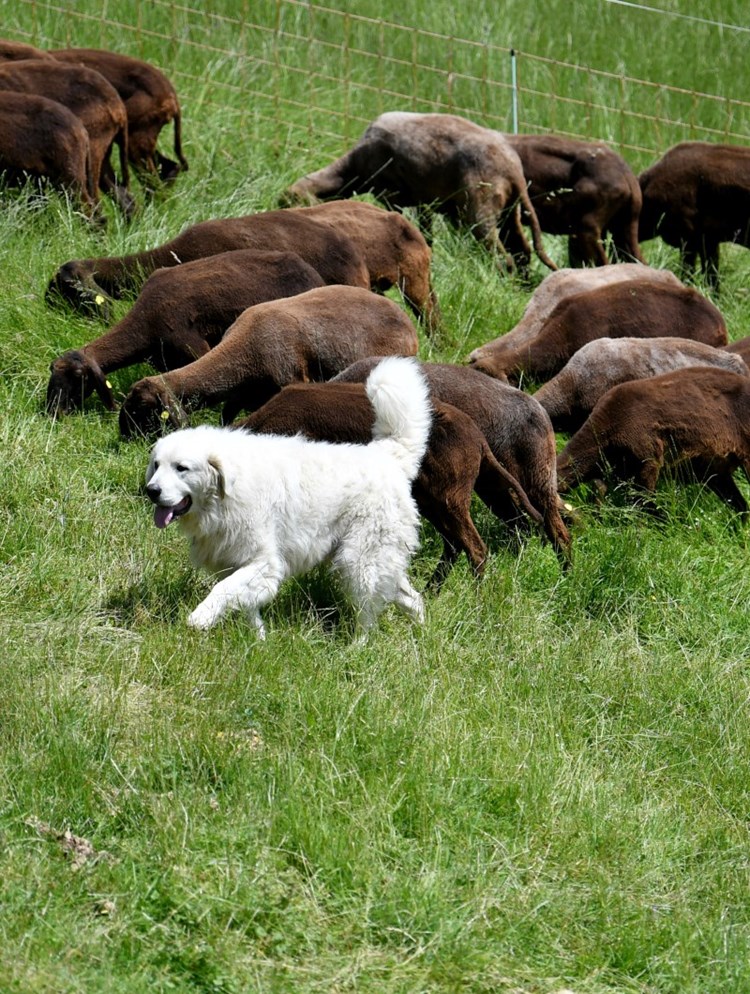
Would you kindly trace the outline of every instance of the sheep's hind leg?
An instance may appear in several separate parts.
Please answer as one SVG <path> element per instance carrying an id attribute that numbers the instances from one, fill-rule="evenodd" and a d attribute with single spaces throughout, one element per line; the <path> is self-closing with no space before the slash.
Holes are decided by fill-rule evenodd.
<path id="1" fill-rule="evenodd" d="M 707 477 L 704 482 L 706 486 L 710 489 L 731 508 L 737 512 L 743 522 L 747 519 L 748 507 L 746 500 L 738 488 L 730 472 L 718 472 Z"/>

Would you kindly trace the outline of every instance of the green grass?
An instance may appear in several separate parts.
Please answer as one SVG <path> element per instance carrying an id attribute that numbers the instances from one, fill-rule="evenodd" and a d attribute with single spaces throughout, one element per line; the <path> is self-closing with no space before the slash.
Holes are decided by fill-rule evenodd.
<path id="1" fill-rule="evenodd" d="M 271 208 L 284 184 L 342 149 L 337 134 L 390 105 L 378 85 L 413 94 L 415 105 L 445 98 L 442 77 L 426 71 L 415 92 L 409 66 L 353 67 L 353 82 L 370 81 L 375 91 L 332 87 L 341 59 L 321 43 L 336 39 L 342 17 L 283 5 L 284 55 L 274 63 L 274 36 L 212 15 L 275 23 L 276 5 L 206 4 L 206 14 L 126 0 L 108 10 L 127 30 L 98 19 L 101 6 L 86 1 L 65 14 L 35 3 L 4 8 L 6 34 L 44 45 L 79 43 L 129 49 L 159 62 L 179 83 L 190 172 L 150 205 L 127 228 L 110 208 L 106 233 L 91 231 L 61 196 L 42 201 L 1 194 L 0 401 L 0 598 L 0 990 L 3 994 L 360 992 L 378 994 L 452 993 L 701 994 L 750 991 L 747 812 L 750 801 L 748 537 L 717 499 L 699 488 L 665 481 L 658 492 L 663 521 L 637 512 L 620 489 L 599 505 L 578 491 L 574 568 L 563 576 L 552 551 L 535 539 L 514 552 L 498 522 L 478 503 L 474 515 L 493 552 L 481 584 L 460 560 L 439 596 L 427 595 L 427 620 L 421 630 L 390 610 L 365 646 L 351 645 L 351 610 L 324 569 L 286 584 L 267 614 L 269 641 L 260 645 L 245 622 L 233 617 L 206 634 L 190 631 L 184 622 L 211 582 L 191 568 L 180 532 L 157 532 L 141 490 L 148 445 L 119 441 L 116 418 L 91 399 L 85 412 L 53 423 L 43 412 L 48 364 L 59 352 L 98 335 L 102 325 L 44 305 L 44 288 L 58 265 L 69 258 L 128 252 L 164 241 L 192 221 Z M 739 36 L 591 1 L 583 5 L 479 4 L 466 24 L 454 4 L 357 4 L 357 13 L 635 76 L 732 95 L 745 63 Z M 454 361 L 516 323 L 529 296 L 465 237 L 437 224 L 433 270 L 446 328 L 420 351 L 425 358 Z M 734 339 L 749 332 L 748 252 L 724 247 L 720 304 Z M 541 98 L 523 108 L 535 126 L 582 132 L 576 107 Z M 440 552 L 436 535 L 426 526 L 413 577 L 423 587 Z M 481 113 L 507 113 L 481 85 L 460 95 Z M 653 124 L 630 122 L 626 145 L 653 148 Z M 311 16 L 318 30 L 312 81 L 290 70 L 306 64 Z M 444 41 L 419 38 L 434 69 L 452 57 Z M 700 14 L 739 22 L 742 7 L 713 1 Z M 654 241 L 645 247 L 651 262 L 674 266 L 675 254 Z M 622 135 L 616 109 L 591 136 Z M 378 24 L 350 28 L 359 44 L 378 38 Z M 113 375 L 116 390 L 125 390 L 143 369 Z M 402 33 L 390 50 L 410 53 L 409 34 Z M 242 98 L 254 86 L 279 98 Z M 550 252 L 563 263 L 565 247 L 550 238 Z M 557 93 L 564 85 L 551 69 L 546 84 Z"/>

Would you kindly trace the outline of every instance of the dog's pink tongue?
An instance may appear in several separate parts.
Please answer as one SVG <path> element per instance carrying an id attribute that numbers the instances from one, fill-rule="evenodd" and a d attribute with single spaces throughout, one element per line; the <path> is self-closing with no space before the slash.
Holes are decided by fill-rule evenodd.
<path id="1" fill-rule="evenodd" d="M 165 528 L 170 523 L 174 516 L 174 512 L 172 508 L 159 506 L 154 507 L 154 523 L 157 528 Z"/>

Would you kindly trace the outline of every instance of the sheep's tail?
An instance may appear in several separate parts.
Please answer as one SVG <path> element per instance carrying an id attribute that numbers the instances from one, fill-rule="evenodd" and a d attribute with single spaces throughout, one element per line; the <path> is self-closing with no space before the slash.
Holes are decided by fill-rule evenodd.
<path id="1" fill-rule="evenodd" d="M 367 394 L 374 410 L 373 442 L 389 446 L 395 457 L 403 467 L 409 480 L 413 480 L 417 474 L 428 443 L 432 418 L 432 407 L 428 386 L 416 360 L 402 357 L 388 357 L 380 362 L 371 372 L 365 384 Z"/>

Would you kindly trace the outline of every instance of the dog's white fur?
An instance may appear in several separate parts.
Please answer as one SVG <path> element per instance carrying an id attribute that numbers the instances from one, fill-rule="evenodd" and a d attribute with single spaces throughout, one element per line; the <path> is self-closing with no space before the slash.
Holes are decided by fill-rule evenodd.
<path id="1" fill-rule="evenodd" d="M 388 603 L 393 602 L 417 620 L 423 620 L 423 601 L 405 574 L 418 542 L 418 513 L 411 495 L 411 483 L 418 471 L 428 441 L 432 411 L 427 385 L 416 361 L 394 357 L 383 360 L 370 375 L 366 388 L 376 415 L 372 443 L 362 445 L 316 442 L 297 436 L 254 435 L 246 431 L 204 426 L 178 431 L 159 440 L 153 448 L 146 476 L 147 491 L 155 506 L 155 523 L 162 528 L 175 519 L 191 541 L 191 561 L 223 576 L 188 618 L 190 626 L 207 629 L 231 609 L 242 609 L 266 637 L 259 609 L 273 600 L 283 580 L 329 559 L 354 602 L 361 633 L 371 626 Z"/>

